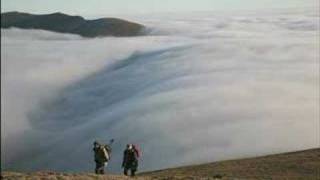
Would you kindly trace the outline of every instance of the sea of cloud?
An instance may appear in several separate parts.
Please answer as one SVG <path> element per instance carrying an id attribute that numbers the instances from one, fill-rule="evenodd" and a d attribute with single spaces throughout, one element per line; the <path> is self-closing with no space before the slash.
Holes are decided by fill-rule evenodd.
<path id="1" fill-rule="evenodd" d="M 169 14 L 132 18 L 148 27 L 149 36 L 122 38 L 111 37 L 88 39 L 76 35 L 62 34 L 38 30 L 2 29 L 1 73 L 1 116 L 2 168 L 9 170 L 35 170 L 90 171 L 94 168 L 92 144 L 95 139 L 105 143 L 111 138 L 115 139 L 109 171 L 120 172 L 122 152 L 127 143 L 139 144 L 143 155 L 140 161 L 140 170 L 150 170 L 185 165 L 298 150 L 319 147 L 319 36 L 319 9 L 240 13 L 236 14 L 216 13 Z"/>

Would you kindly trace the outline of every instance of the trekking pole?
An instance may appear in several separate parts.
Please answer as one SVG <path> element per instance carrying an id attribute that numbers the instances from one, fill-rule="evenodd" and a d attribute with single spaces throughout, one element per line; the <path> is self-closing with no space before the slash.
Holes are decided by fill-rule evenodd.
<path id="1" fill-rule="evenodd" d="M 113 140 L 115 139 L 111 139 L 109 142 L 110 147 L 113 143 L 115 141 Z"/>

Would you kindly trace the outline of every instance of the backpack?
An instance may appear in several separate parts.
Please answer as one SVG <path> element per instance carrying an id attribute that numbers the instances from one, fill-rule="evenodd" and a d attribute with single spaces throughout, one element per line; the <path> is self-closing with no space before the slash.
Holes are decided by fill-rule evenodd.
<path id="1" fill-rule="evenodd" d="M 106 146 L 102 146 L 100 147 L 101 149 L 101 153 L 100 151 L 103 160 L 106 162 L 109 161 L 110 157 L 110 154 L 106 148 Z"/>
<path id="2" fill-rule="evenodd" d="M 108 153 L 110 157 L 112 150 L 112 149 L 109 145 L 105 145 L 104 147 Z"/>
<path id="3" fill-rule="evenodd" d="M 101 162 L 107 162 L 110 158 L 110 154 L 106 149 L 104 146 L 101 146 L 94 148 L 95 156 L 95 160 Z"/>
<path id="4" fill-rule="evenodd" d="M 140 149 L 137 145 L 133 145 L 133 148 L 136 154 L 137 158 L 141 157 L 142 154 Z"/>

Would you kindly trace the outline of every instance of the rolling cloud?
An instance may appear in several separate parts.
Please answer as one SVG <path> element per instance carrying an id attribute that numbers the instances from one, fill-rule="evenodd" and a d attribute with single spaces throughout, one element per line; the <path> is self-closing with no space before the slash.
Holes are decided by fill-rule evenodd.
<path id="1" fill-rule="evenodd" d="M 150 35 L 142 37 L 120 38 L 109 37 L 105 38 L 85 39 L 75 35 L 61 34 L 44 31 L 15 29 L 1 30 L 3 34 L 1 59 L 2 58 L 2 157 L 3 169 L 16 170 L 38 170 L 49 169 L 67 171 L 92 171 L 93 167 L 92 143 L 95 139 L 106 142 L 109 138 L 115 138 L 112 157 L 109 168 L 112 172 L 119 172 L 123 149 L 128 142 L 139 144 L 143 152 L 140 169 L 148 170 L 229 159 L 319 147 L 319 52 L 319 18 L 314 11 L 289 11 L 273 13 L 268 12 L 236 15 L 225 14 L 221 15 L 212 13 L 166 16 L 151 16 L 141 22 L 150 27 Z"/>

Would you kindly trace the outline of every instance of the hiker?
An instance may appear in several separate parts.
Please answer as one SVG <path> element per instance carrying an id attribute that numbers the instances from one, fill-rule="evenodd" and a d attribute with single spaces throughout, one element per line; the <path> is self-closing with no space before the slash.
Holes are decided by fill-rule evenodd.
<path id="1" fill-rule="evenodd" d="M 109 146 L 107 145 L 103 145 L 95 141 L 94 144 L 94 149 L 93 147 L 95 162 L 96 163 L 95 172 L 97 174 L 104 174 L 104 166 L 107 165 L 108 160 L 109 162 L 111 150 Z"/>
<path id="2" fill-rule="evenodd" d="M 135 148 L 135 146 L 131 144 L 128 144 L 124 152 L 122 167 L 123 169 L 124 167 L 124 175 L 128 176 L 128 170 L 132 171 L 131 172 L 131 176 L 135 176 L 136 170 L 137 172 L 138 162 L 139 152 L 137 148 Z"/>

